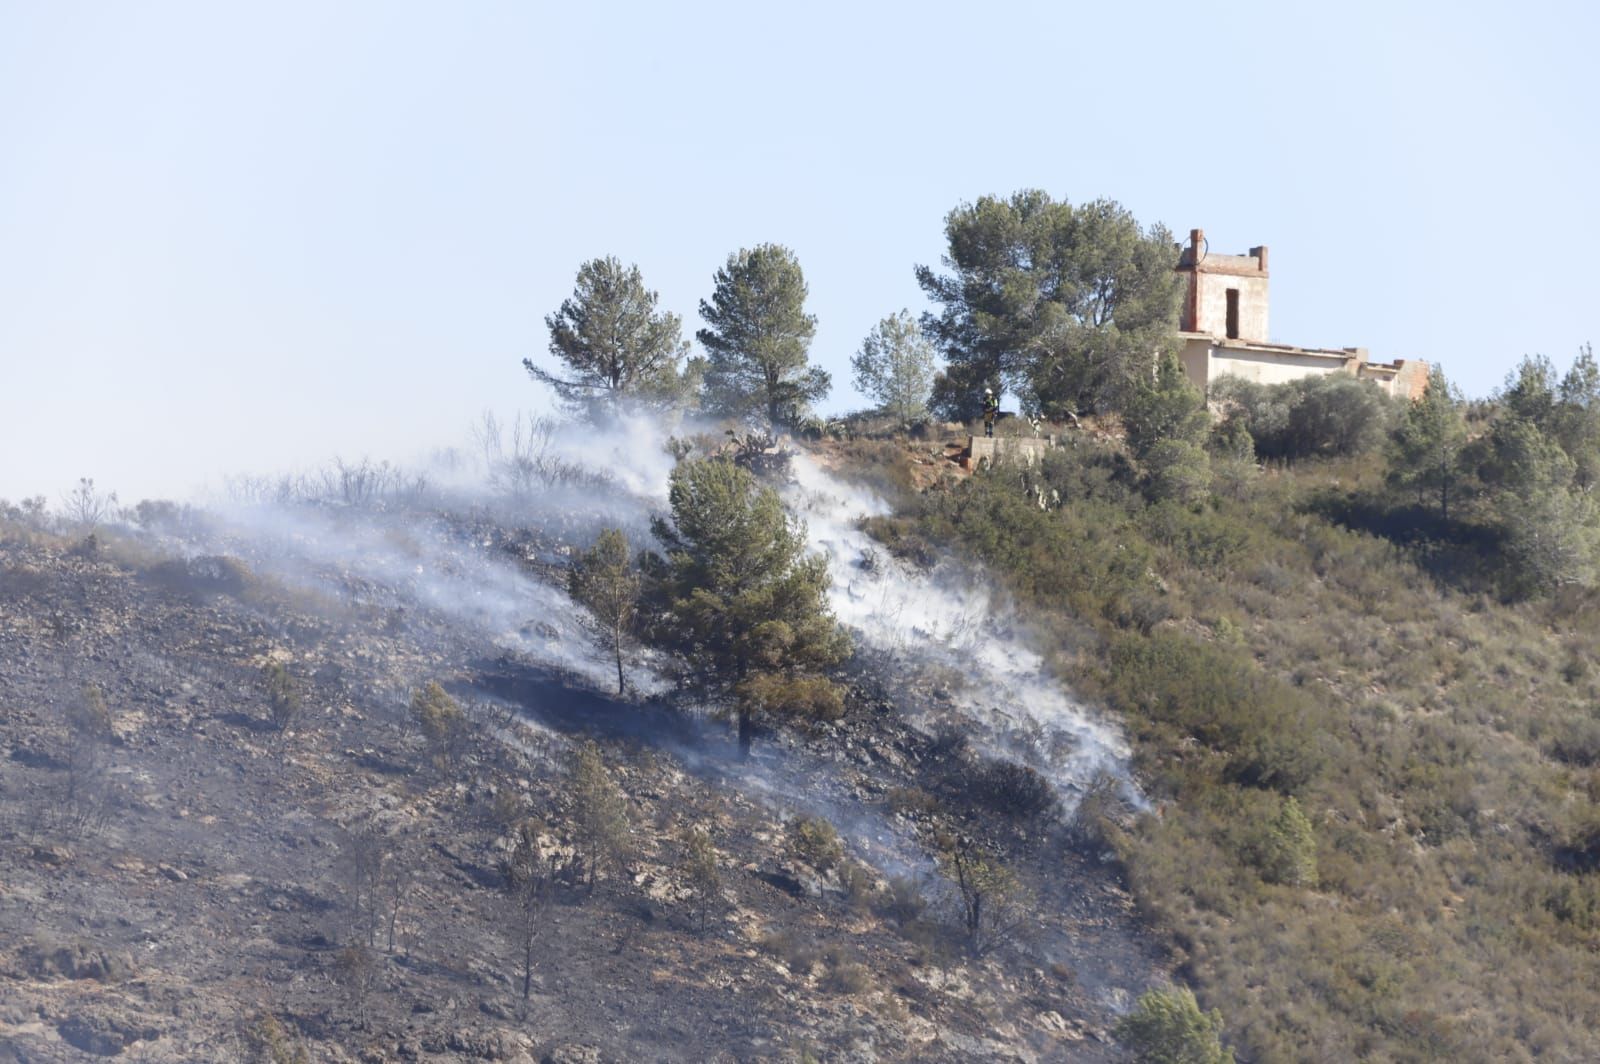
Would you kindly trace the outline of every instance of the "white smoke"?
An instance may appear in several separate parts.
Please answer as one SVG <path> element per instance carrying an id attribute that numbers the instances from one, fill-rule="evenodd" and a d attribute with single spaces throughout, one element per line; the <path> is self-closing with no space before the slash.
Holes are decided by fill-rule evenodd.
<path id="1" fill-rule="evenodd" d="M 214 512 L 205 539 L 188 544 L 189 553 L 223 551 L 241 556 L 256 570 L 292 586 L 308 588 L 353 605 L 421 611 L 453 628 L 458 642 L 476 641 L 581 678 L 602 690 L 615 686 L 615 663 L 600 651 L 582 624 L 585 615 L 560 586 L 532 574 L 498 549 L 492 539 L 468 536 L 472 514 L 458 514 L 462 521 L 450 522 L 447 514 L 365 507 L 271 504 L 228 507 Z M 643 695 L 663 691 L 668 683 L 647 667 L 630 670 L 630 681 Z"/>
<path id="2" fill-rule="evenodd" d="M 1050 778 L 1069 810 L 1094 778 L 1105 773 L 1120 782 L 1125 798 L 1139 808 L 1146 805 L 1128 769 L 1129 747 L 1117 725 L 1072 696 L 1028 639 L 1011 606 L 993 592 L 975 571 L 950 561 L 930 575 L 888 556 L 860 526 L 863 517 L 891 514 L 892 508 L 877 494 L 829 475 L 812 457 L 796 453 L 791 464 L 793 483 L 781 494 L 791 514 L 805 521 L 809 545 L 827 559 L 832 579 L 829 601 L 838 619 L 909 684 L 886 683 L 890 689 L 928 690 L 922 676 L 935 667 L 966 682 L 944 684 L 948 712 L 955 714 L 986 752 L 1022 760 Z M 603 472 L 613 483 L 610 491 L 585 493 L 581 501 L 640 537 L 651 512 L 664 512 L 673 460 L 663 445 L 669 429 L 639 417 L 605 429 L 568 426 L 549 433 L 545 445 L 553 455 L 577 467 Z M 903 698 L 902 708 L 913 720 L 930 719 L 926 704 Z M 573 500 L 563 499 L 553 510 L 571 517 Z"/>
<path id="3" fill-rule="evenodd" d="M 972 573 L 948 563 L 929 575 L 888 556 L 860 526 L 864 518 L 893 512 L 878 495 L 834 478 L 809 456 L 797 455 L 792 464 L 794 483 L 783 495 L 792 512 L 805 520 L 810 545 L 827 559 L 833 580 L 829 600 L 839 620 L 855 632 L 859 640 L 905 672 L 941 665 L 967 679 L 947 692 L 955 710 L 971 724 L 976 741 L 992 753 L 1020 758 L 1051 779 L 1069 810 L 1095 776 L 1107 772 L 1122 784 L 1126 799 L 1142 808 L 1145 804 L 1128 769 L 1129 746 L 1116 725 L 1072 697 L 1021 633 L 1015 614 Z M 915 719 L 919 707 L 903 706 Z"/>
<path id="4" fill-rule="evenodd" d="M 649 518 L 665 511 L 672 459 L 663 426 L 639 418 L 603 432 L 588 426 L 540 424 L 475 461 L 432 476 L 432 489 L 399 505 L 335 505 L 279 500 L 219 507 L 204 542 L 188 543 L 188 550 L 236 553 L 275 578 L 367 605 L 419 611 L 443 620 L 461 641 L 474 641 L 566 673 L 603 692 L 615 684 L 615 663 L 600 652 L 583 626 L 584 612 L 558 584 L 514 560 L 484 527 L 494 525 L 538 529 L 545 563 L 562 562 L 556 550 L 585 545 L 605 525 L 622 526 L 636 547 L 648 546 Z M 944 683 L 942 712 L 966 729 L 981 750 L 1027 762 L 1047 776 L 1069 808 L 1096 774 L 1110 772 L 1135 804 L 1143 804 L 1127 769 L 1128 747 L 1115 727 L 1071 697 L 1024 638 L 1012 611 L 969 572 L 951 562 L 929 575 L 889 558 L 860 527 L 861 518 L 891 512 L 881 497 L 835 478 L 802 453 L 791 462 L 794 482 L 781 493 L 792 514 L 805 522 L 810 546 L 827 559 L 833 580 L 829 601 L 839 620 L 895 674 L 883 677 L 889 690 L 928 692 L 928 672 L 963 675 L 966 683 Z M 769 745 L 751 763 L 715 765 L 690 749 L 678 751 L 698 772 L 719 777 L 769 808 L 823 815 L 836 825 L 863 859 L 892 874 L 931 870 L 915 839 L 847 793 L 841 778 L 800 751 L 782 756 Z M 644 695 L 666 691 L 672 685 L 652 657 L 636 648 L 628 664 L 629 682 Z M 900 707 L 915 724 L 932 722 L 927 699 L 907 697 Z"/>

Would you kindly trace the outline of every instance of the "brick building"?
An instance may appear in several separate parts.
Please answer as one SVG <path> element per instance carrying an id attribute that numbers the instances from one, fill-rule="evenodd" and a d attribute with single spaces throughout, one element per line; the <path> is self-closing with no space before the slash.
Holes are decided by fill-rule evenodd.
<path id="1" fill-rule="evenodd" d="M 1251 248 L 1245 256 L 1210 253 L 1202 230 L 1194 229 L 1175 269 L 1187 279 L 1180 318 L 1180 360 L 1189 379 L 1208 394 L 1211 384 L 1223 376 L 1235 376 L 1265 384 L 1275 384 L 1307 376 L 1340 372 L 1376 383 L 1391 396 L 1416 399 L 1424 392 L 1430 367 L 1421 360 L 1397 360 L 1391 363 L 1371 363 L 1365 348 L 1309 348 L 1270 342 L 1268 249 L 1264 246 Z"/>

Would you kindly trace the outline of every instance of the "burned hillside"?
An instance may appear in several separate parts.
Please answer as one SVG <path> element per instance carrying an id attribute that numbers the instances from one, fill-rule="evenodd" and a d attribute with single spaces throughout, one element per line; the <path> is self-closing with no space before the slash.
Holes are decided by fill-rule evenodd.
<path id="1" fill-rule="evenodd" d="M 395 506 L 300 508 L 291 528 L 200 523 L 181 533 L 137 525 L 68 536 L 17 520 L 0 527 L 0 899 L 3 1060 L 87 1059 L 540 1060 L 994 1060 L 1117 1059 L 1110 1027 L 1163 970 L 1089 818 L 1066 812 L 1063 767 L 1087 742 L 1005 714 L 978 723 L 954 669 L 913 668 L 905 649 L 862 640 L 842 673 L 844 711 L 836 720 L 762 729 L 747 762 L 727 726 L 672 690 L 643 650 L 630 651 L 628 694 L 608 693 L 606 663 L 574 619 L 560 576 L 578 536 L 508 522 L 488 511 Z M 1009 877 L 977 917 L 958 880 L 979 863 Z M 1126 798 L 1099 782 L 1086 809 L 1123 808 Z"/>

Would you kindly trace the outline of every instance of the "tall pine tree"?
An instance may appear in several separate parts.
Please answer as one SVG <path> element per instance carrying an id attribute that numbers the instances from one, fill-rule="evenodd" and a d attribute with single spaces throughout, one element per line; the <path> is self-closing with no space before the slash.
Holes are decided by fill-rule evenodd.
<path id="1" fill-rule="evenodd" d="M 748 754 L 758 716 L 785 715 L 830 718 L 841 712 L 838 692 L 823 674 L 849 654 L 849 643 L 826 604 L 829 577 L 824 559 L 806 553 L 802 527 L 786 515 L 776 492 L 730 461 L 718 458 L 682 461 L 672 473 L 670 489 L 671 520 L 657 519 L 653 528 L 665 555 L 653 560 L 654 591 L 660 613 L 654 628 L 655 642 L 678 652 L 684 684 L 714 701 L 737 719 L 741 752 Z"/>
<path id="2" fill-rule="evenodd" d="M 764 414 L 771 423 L 793 422 L 813 403 L 826 395 L 831 385 L 830 375 L 807 362 L 808 349 L 815 330 L 815 318 L 803 308 L 809 290 L 797 259 L 789 249 L 771 243 L 734 253 L 716 274 L 712 298 L 700 302 L 700 314 L 707 326 L 696 334 L 709 356 L 704 379 L 708 411 L 743 418 Z"/>
<path id="3" fill-rule="evenodd" d="M 688 344 L 681 339 L 681 318 L 656 309 L 658 294 L 645 288 L 638 266 L 625 267 L 614 256 L 586 261 L 579 269 L 574 294 L 544 320 L 550 333 L 549 352 L 567 368 L 564 374 L 553 373 L 524 358 L 523 366 L 534 379 L 550 386 L 566 407 L 595 419 L 631 405 L 656 406 L 671 404 L 680 394 L 679 365 L 688 353 Z"/>
<path id="4" fill-rule="evenodd" d="M 1437 502 L 1441 518 L 1448 521 L 1450 501 L 1459 477 L 1460 458 L 1467 434 L 1459 396 L 1440 366 L 1433 366 L 1424 395 L 1407 408 L 1392 434 L 1389 481 L 1402 490 L 1415 490 L 1419 504 L 1430 497 Z"/>

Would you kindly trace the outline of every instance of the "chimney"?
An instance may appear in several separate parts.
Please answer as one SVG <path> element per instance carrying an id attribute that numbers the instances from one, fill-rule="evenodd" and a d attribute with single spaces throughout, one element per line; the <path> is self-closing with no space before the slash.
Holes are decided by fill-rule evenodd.
<path id="1" fill-rule="evenodd" d="M 1258 270 L 1264 273 L 1268 271 L 1268 250 L 1267 246 L 1263 245 L 1249 249 L 1249 255 L 1258 259 Z"/>
<path id="2" fill-rule="evenodd" d="M 1202 229 L 1196 228 L 1190 230 L 1190 265 L 1198 266 L 1202 258 L 1202 247 L 1204 240 L 1204 233 Z"/>

